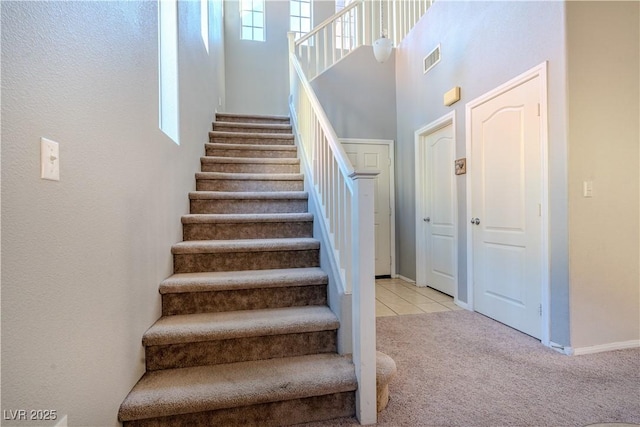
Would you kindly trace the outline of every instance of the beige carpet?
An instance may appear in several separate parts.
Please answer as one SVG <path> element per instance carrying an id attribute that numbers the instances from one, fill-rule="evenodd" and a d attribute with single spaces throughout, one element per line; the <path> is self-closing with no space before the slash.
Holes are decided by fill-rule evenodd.
<path id="1" fill-rule="evenodd" d="M 636 349 L 578 356 L 566 356 L 542 346 L 539 341 L 476 313 L 464 311 L 377 318 L 378 349 L 391 356 L 397 363 L 398 374 L 390 385 L 390 401 L 386 410 L 379 415 L 378 425 L 394 427 L 407 426 L 584 426 L 597 423 L 640 423 L 640 350 Z M 352 417 L 328 422 L 307 424 L 308 427 L 335 427 L 358 425 Z"/>

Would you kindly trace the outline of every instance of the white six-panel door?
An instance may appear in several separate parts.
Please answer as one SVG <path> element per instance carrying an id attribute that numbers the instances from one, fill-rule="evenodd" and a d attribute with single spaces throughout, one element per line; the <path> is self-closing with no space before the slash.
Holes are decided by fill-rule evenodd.
<path id="1" fill-rule="evenodd" d="M 540 104 L 540 77 L 537 76 L 468 109 L 468 133 L 470 133 L 469 176 L 471 195 L 471 209 L 469 213 L 471 240 L 473 302 L 475 310 L 537 338 L 541 337 L 543 254 L 542 200 L 543 192 Z"/>
<path id="2" fill-rule="evenodd" d="M 358 170 L 379 170 L 380 174 L 375 179 L 375 210 L 374 214 L 375 228 L 375 276 L 388 276 L 392 274 L 392 260 L 391 191 L 391 160 L 389 144 L 385 143 L 380 144 L 360 142 L 348 142 L 344 141 L 342 145 L 352 164 Z"/>

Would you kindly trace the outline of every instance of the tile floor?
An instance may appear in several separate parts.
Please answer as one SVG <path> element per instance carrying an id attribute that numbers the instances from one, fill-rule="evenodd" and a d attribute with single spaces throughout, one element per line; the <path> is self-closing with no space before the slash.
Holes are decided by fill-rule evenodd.
<path id="1" fill-rule="evenodd" d="M 456 310 L 462 309 L 455 305 L 452 297 L 430 288 L 426 287 L 418 287 L 413 284 L 401 279 L 376 279 L 376 317 L 395 316 L 399 315 L 429 313 Z"/>

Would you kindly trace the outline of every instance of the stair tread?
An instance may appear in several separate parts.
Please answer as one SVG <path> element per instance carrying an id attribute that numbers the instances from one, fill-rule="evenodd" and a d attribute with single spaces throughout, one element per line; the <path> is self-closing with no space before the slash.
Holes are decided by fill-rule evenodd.
<path id="1" fill-rule="evenodd" d="M 327 274 L 318 267 L 302 268 L 279 269 L 256 271 L 256 270 L 216 272 L 184 273 L 174 274 L 163 281 L 160 285 L 160 294 L 179 293 L 220 291 L 244 289 L 271 288 L 293 286 L 326 285 L 328 281 Z"/>
<path id="2" fill-rule="evenodd" d="M 304 179 L 304 175 L 299 173 L 261 173 L 215 172 L 199 172 L 195 174 L 196 179 L 206 179 L 211 180 L 215 179 L 220 180 L 258 180 L 263 181 L 267 180 L 280 181 L 300 181 Z"/>
<path id="3" fill-rule="evenodd" d="M 272 123 L 236 122 L 214 121 L 213 124 L 214 127 L 218 126 L 225 127 L 238 127 L 250 129 L 275 129 L 288 130 L 290 134 L 292 128 L 291 124 Z"/>
<path id="4" fill-rule="evenodd" d="M 309 222 L 313 221 L 313 214 L 307 213 L 271 213 L 267 214 L 190 214 L 182 216 L 182 224 L 197 224 L 220 223 L 246 223 L 261 222 L 265 223 L 270 222 Z"/>
<path id="5" fill-rule="evenodd" d="M 298 165 L 300 162 L 300 160 L 296 158 L 261 158 L 239 157 L 230 157 L 208 156 L 204 156 L 200 158 L 202 163 L 207 163 L 240 164 L 259 164 Z"/>
<path id="6" fill-rule="evenodd" d="M 212 137 L 242 138 L 255 139 L 281 139 L 294 140 L 294 135 L 291 133 L 270 133 L 248 132 L 237 132 L 217 131 L 209 131 L 209 136 Z"/>
<path id="7" fill-rule="evenodd" d="M 279 145 L 257 144 L 243 144 L 221 143 L 205 143 L 205 147 L 229 150 L 238 150 L 261 151 L 297 151 L 297 147 L 294 145 Z"/>
<path id="8" fill-rule="evenodd" d="M 223 118 L 227 117 L 236 118 L 258 119 L 262 119 L 279 120 L 286 121 L 290 120 L 290 116 L 278 115 L 267 115 L 253 114 L 231 113 L 216 113 L 216 118 Z"/>
<path id="9" fill-rule="evenodd" d="M 148 346 L 219 340 L 263 336 L 335 330 L 339 327 L 339 321 L 333 312 L 326 306 L 302 306 L 281 308 L 208 313 L 189 314 L 165 316 L 161 317 L 143 336 L 143 345 Z"/>
<path id="10" fill-rule="evenodd" d="M 206 411 L 315 396 L 353 391 L 357 388 L 357 383 L 354 366 L 350 358 L 334 354 L 315 355 L 206 366 L 162 370 L 147 372 L 134 387 L 122 404 L 119 411 L 119 420 L 124 421 Z"/>
<path id="11" fill-rule="evenodd" d="M 172 254 L 224 253 L 241 252 L 264 252 L 288 250 L 317 250 L 321 246 L 318 240 L 311 238 L 271 238 L 269 239 L 250 239 L 228 240 L 199 240 L 185 241 L 177 243 L 172 246 Z"/>
<path id="12" fill-rule="evenodd" d="M 308 193 L 303 191 L 270 191 L 248 192 L 236 192 L 214 191 L 196 191 L 188 193 L 191 200 L 198 199 L 262 199 L 266 200 L 271 199 L 293 199 L 308 200 Z"/>

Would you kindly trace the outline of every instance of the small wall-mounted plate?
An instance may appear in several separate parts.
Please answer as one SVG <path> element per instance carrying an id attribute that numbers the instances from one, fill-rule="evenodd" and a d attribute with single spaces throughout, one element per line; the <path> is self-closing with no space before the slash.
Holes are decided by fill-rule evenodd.
<path id="1" fill-rule="evenodd" d="M 443 99 L 443 104 L 446 106 L 450 106 L 456 102 L 460 100 L 460 87 L 456 86 L 444 94 Z"/>
<path id="2" fill-rule="evenodd" d="M 460 159 L 456 159 L 455 162 L 455 174 L 457 175 L 461 175 L 466 174 L 466 158 L 462 158 Z"/>

